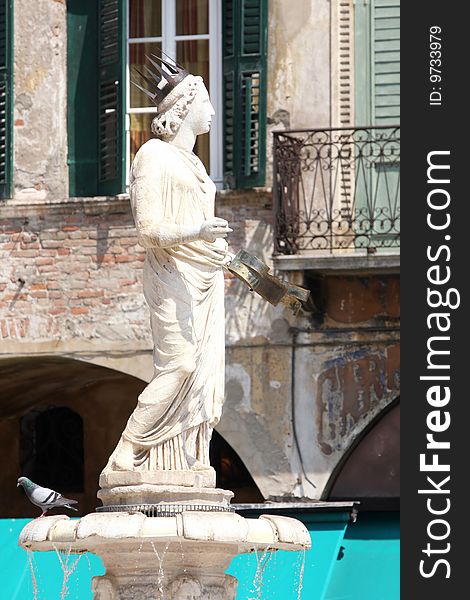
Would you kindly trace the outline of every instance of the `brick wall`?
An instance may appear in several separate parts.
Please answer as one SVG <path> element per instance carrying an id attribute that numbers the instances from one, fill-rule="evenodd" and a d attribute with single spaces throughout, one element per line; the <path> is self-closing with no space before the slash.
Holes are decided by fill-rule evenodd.
<path id="1" fill-rule="evenodd" d="M 138 243 L 128 199 L 73 199 L 52 203 L 8 203 L 0 208 L 0 340 L 37 341 L 69 338 L 121 340 L 141 340 L 149 337 L 148 314 L 142 291 L 142 271 L 145 252 Z M 257 243 L 256 230 L 260 222 L 267 224 L 271 219 L 270 196 L 261 192 L 223 194 L 218 199 L 217 214 L 230 222 L 235 231 L 229 238 L 232 251 L 255 244 L 259 254 L 269 256 L 271 249 L 270 240 L 264 235 Z M 234 283 L 228 276 L 227 289 L 228 294 Z"/>
<path id="2" fill-rule="evenodd" d="M 147 322 L 141 290 L 141 276 L 144 254 L 138 243 L 128 203 L 123 201 L 109 202 L 73 202 L 50 205 L 4 207 L 1 211 L 0 258 L 2 267 L 0 273 L 0 296 L 1 338 L 39 340 L 78 336 L 88 338 L 108 337 L 118 339 L 144 336 Z"/>

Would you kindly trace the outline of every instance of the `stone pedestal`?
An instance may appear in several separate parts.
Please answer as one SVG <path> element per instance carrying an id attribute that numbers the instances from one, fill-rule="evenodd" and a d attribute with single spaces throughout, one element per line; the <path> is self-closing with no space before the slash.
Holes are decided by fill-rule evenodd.
<path id="1" fill-rule="evenodd" d="M 222 512 L 230 511 L 229 503 L 233 496 L 232 492 L 216 488 L 211 489 L 191 488 L 183 488 L 176 486 L 155 486 L 146 484 L 135 486 L 118 486 L 108 489 L 102 489 L 97 494 L 104 504 L 97 510 L 100 512 L 140 511 L 149 516 L 173 516 L 186 510 Z"/>
<path id="2" fill-rule="evenodd" d="M 233 492 L 215 488 L 215 470 L 211 468 L 201 471 L 169 471 L 139 472 L 117 471 L 101 475 L 98 497 L 104 505 L 98 511 L 122 511 L 131 510 L 135 512 L 140 511 L 150 516 L 173 516 L 186 510 L 207 511 L 217 512 L 230 510 L 230 501 L 233 496 Z"/>
<path id="3" fill-rule="evenodd" d="M 232 512 L 187 511 L 170 517 L 148 517 L 141 513 L 111 512 L 90 514 L 77 521 L 72 521 L 65 515 L 45 517 L 27 523 L 20 536 L 19 543 L 23 548 L 35 551 L 64 550 L 74 553 L 91 552 L 100 556 L 106 568 L 106 574 L 93 580 L 94 600 L 234 600 L 236 591 L 236 580 L 225 573 L 233 557 L 240 553 L 280 549 L 295 551 L 310 548 L 310 537 L 304 525 L 292 518 L 266 515 L 256 519 L 246 519 Z"/>
<path id="4" fill-rule="evenodd" d="M 202 470 L 166 470 L 144 471 L 112 471 L 100 474 L 99 484 L 102 489 L 108 489 L 118 486 L 125 486 L 146 484 L 153 485 L 180 487 L 207 488 L 214 488 L 216 481 L 216 471 L 210 467 Z"/>

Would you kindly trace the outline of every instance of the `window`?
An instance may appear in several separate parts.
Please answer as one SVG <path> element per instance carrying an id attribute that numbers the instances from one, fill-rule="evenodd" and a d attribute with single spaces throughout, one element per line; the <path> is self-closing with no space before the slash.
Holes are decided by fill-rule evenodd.
<path id="1" fill-rule="evenodd" d="M 11 175 L 12 153 L 12 94 L 13 90 L 12 79 L 12 59 L 11 55 L 12 41 L 12 0 L 0 0 L 0 198 L 8 198 L 11 194 Z"/>
<path id="2" fill-rule="evenodd" d="M 70 196 L 114 195 L 126 191 L 126 174 L 135 151 L 151 136 L 150 123 L 155 109 L 138 89 L 130 85 L 131 67 L 144 64 L 145 56 L 161 49 L 194 74 L 204 76 L 215 110 L 210 134 L 198 138 L 196 151 L 205 163 L 212 179 L 221 186 L 223 181 L 228 187 L 248 187 L 264 185 L 266 144 L 266 84 L 267 0 L 68 0 L 68 151 Z"/>
<path id="3" fill-rule="evenodd" d="M 210 135 L 198 136 L 195 150 L 205 165 L 213 180 L 217 182 L 222 182 L 220 74 L 221 69 L 220 36 L 220 2 L 216 0 L 128 0 L 128 64 L 127 143 L 128 166 L 141 145 L 151 137 L 150 125 L 155 112 L 155 106 L 142 92 L 128 82 L 136 65 L 140 70 L 146 61 L 145 56 L 154 53 L 158 55 L 160 51 L 173 58 L 193 74 L 202 76 L 207 87 L 216 113 L 212 123 Z"/>

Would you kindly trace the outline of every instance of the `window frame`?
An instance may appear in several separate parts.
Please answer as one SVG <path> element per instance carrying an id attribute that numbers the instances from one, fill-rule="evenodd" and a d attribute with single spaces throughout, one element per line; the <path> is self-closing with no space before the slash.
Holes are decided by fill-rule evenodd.
<path id="1" fill-rule="evenodd" d="M 211 125 L 210 136 L 210 176 L 218 189 L 223 188 L 223 158 L 222 135 L 222 13 L 221 1 L 217 0 L 208 0 L 209 22 L 209 32 L 205 34 L 183 35 L 176 35 L 176 0 L 162 0 L 162 36 L 130 38 L 129 17 L 129 8 L 130 0 L 124 0 L 126 4 L 126 54 L 125 69 L 126 73 L 125 88 L 125 144 L 126 186 L 129 187 L 130 155 L 130 114 L 156 113 L 155 107 L 139 108 L 130 108 L 130 84 L 129 47 L 131 43 L 154 42 L 161 42 L 163 51 L 170 57 L 176 57 L 176 45 L 178 41 L 205 39 L 209 40 L 209 93 L 215 112 Z"/>

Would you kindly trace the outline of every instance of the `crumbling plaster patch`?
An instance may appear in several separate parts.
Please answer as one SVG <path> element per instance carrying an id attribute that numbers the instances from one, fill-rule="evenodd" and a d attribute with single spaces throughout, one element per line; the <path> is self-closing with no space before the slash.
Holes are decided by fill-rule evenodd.
<path id="1" fill-rule="evenodd" d="M 14 188 L 16 197 L 21 197 L 25 189 L 30 196 L 55 198 L 67 196 L 68 190 L 67 145 L 67 99 L 66 56 L 67 40 L 65 3 L 55 2 L 48 0 L 16 0 L 14 15 L 14 91 L 15 95 L 14 108 Z"/>

